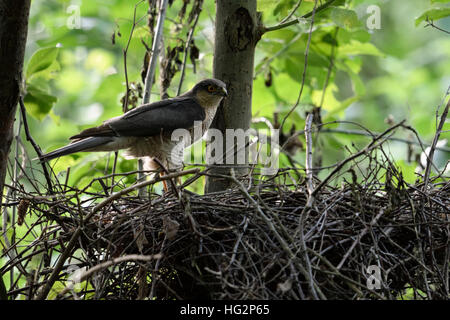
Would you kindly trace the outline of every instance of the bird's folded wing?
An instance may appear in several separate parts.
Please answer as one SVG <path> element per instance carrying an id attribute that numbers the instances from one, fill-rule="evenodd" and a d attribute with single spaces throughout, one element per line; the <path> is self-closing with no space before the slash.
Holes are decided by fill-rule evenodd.
<path id="1" fill-rule="evenodd" d="M 158 135 L 162 132 L 169 133 L 176 129 L 181 128 L 189 129 L 193 127 L 195 121 L 203 121 L 205 118 L 205 110 L 192 98 L 175 98 L 161 101 L 141 106 L 130 111 L 121 116 L 113 118 L 104 122 L 101 126 L 87 129 L 70 139 L 80 139 L 93 136 L 151 136 Z"/>
<path id="2" fill-rule="evenodd" d="M 193 99 L 173 99 L 168 103 L 161 103 L 151 104 L 146 106 L 142 106 L 133 110 L 121 117 L 115 118 L 104 123 L 108 125 L 120 136 L 149 136 L 158 135 L 163 131 L 167 133 L 179 128 L 189 128 L 193 127 L 195 121 L 203 121 L 205 118 L 205 110 Z"/>

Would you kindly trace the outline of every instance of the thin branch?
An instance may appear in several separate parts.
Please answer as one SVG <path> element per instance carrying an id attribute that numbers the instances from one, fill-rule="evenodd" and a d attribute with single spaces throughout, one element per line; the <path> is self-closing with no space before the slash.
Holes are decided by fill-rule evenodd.
<path id="1" fill-rule="evenodd" d="M 298 1 L 294 7 L 288 15 L 283 19 L 282 20 L 280 23 L 283 23 L 289 20 L 295 13 L 300 6 L 303 0 L 298 0 Z"/>
<path id="2" fill-rule="evenodd" d="M 115 200 L 126 194 L 130 193 L 136 189 L 140 189 L 149 185 L 154 184 L 158 182 L 168 180 L 189 174 L 197 174 L 200 170 L 196 168 L 187 170 L 184 171 L 167 174 L 163 176 L 157 176 L 151 180 L 145 181 L 123 189 L 113 194 L 109 197 L 104 200 L 94 207 L 92 211 L 95 213 L 108 204 L 114 200 Z"/>
<path id="3" fill-rule="evenodd" d="M 328 128 L 330 129 L 325 129 L 321 130 L 321 133 L 336 133 L 340 134 L 353 135 L 368 136 L 373 137 L 373 135 L 367 133 L 362 131 L 356 130 L 350 130 L 338 129 Z M 417 141 L 413 141 L 406 139 L 393 137 L 389 137 L 389 139 L 387 140 L 393 141 L 420 146 L 427 147 L 430 145 L 428 144 L 423 145 Z M 450 148 L 448 147 L 437 147 L 434 149 L 445 152 L 450 152 Z M 379 133 L 374 132 L 375 135 L 378 135 Z"/>
<path id="4" fill-rule="evenodd" d="M 177 91 L 177 96 L 180 95 L 184 79 L 186 63 L 187 63 L 187 58 L 190 46 L 195 29 L 201 12 L 201 7 L 200 7 L 197 13 L 193 24 L 188 34 L 188 38 L 187 38 L 185 47 L 184 51 L 184 55 L 180 79 Z"/>
<path id="5" fill-rule="evenodd" d="M 122 108 L 124 113 L 128 111 L 128 98 L 130 89 L 129 88 L 129 83 L 127 65 L 127 55 L 129 47 L 135 28 L 137 24 L 142 18 L 137 22 L 136 21 L 136 16 L 137 8 L 141 3 L 145 1 L 146 0 L 142 0 L 137 3 L 136 3 L 134 7 L 133 22 L 129 37 L 125 48 L 123 51 L 124 68 L 125 80 L 126 88 L 126 92 Z"/>
<path id="6" fill-rule="evenodd" d="M 319 107 L 320 108 L 322 108 L 325 98 L 326 91 L 328 87 L 328 85 L 331 75 L 334 65 L 335 52 L 336 50 L 337 36 L 339 29 L 340 28 L 336 27 L 335 30 L 333 38 L 334 40 L 331 48 L 330 59 L 330 63 L 328 69 L 326 78 Z"/>
<path id="7" fill-rule="evenodd" d="M 350 135 L 357 135 L 370 137 L 374 137 L 381 134 L 377 132 L 372 132 L 367 129 L 361 125 L 355 122 L 349 121 L 340 120 L 338 121 L 333 121 L 321 124 L 321 127 L 332 124 L 350 124 L 355 125 L 362 128 L 364 130 L 339 129 L 329 128 L 325 129 L 321 129 L 321 133 L 336 133 Z M 393 141 L 416 145 L 421 147 L 422 152 L 425 152 L 425 148 L 431 145 L 431 143 L 427 144 L 423 144 L 418 134 L 412 127 L 408 126 L 402 126 L 406 129 L 413 131 L 418 141 L 414 141 L 407 139 L 393 137 L 389 137 L 388 140 Z M 299 130 L 287 138 L 286 142 L 281 146 L 282 150 L 292 139 L 305 134 L 305 130 Z M 446 147 L 437 147 L 434 149 L 446 152 L 450 152 L 450 148 Z"/>
<path id="8" fill-rule="evenodd" d="M 443 127 L 447 119 L 447 117 L 450 105 L 450 99 L 449 99 L 443 112 L 441 116 L 440 121 L 436 130 L 436 133 L 433 140 L 430 150 L 428 154 L 428 159 L 426 168 L 424 176 L 424 180 L 423 191 L 426 191 L 428 185 L 431 168 L 433 161 L 434 154 L 436 147 L 436 145 L 438 141 Z"/>
<path id="9" fill-rule="evenodd" d="M 136 185 L 126 188 L 112 195 L 94 207 L 92 209 L 83 219 L 83 225 L 80 224 L 72 235 L 64 251 L 59 258 L 49 278 L 44 287 L 40 290 L 34 300 L 44 300 L 47 296 L 51 288 L 58 277 L 63 267 L 65 262 L 70 255 L 83 230 L 83 226 L 102 208 L 114 200 L 136 189 L 145 187 L 145 186 L 164 180 L 191 173 L 197 173 L 199 169 L 193 169 L 171 174 L 161 177 L 157 177 L 151 180 L 136 184 Z"/>
<path id="10" fill-rule="evenodd" d="M 439 27 L 434 24 L 433 20 L 428 19 L 428 18 L 427 16 L 426 22 L 427 24 L 423 27 L 426 27 L 431 26 L 431 27 L 448 34 L 450 34 L 450 31 L 448 31 Z"/>
<path id="11" fill-rule="evenodd" d="M 336 1 L 337 0 L 330 0 L 328 1 L 322 5 L 316 8 L 316 4 L 312 11 L 300 17 L 287 22 L 284 22 L 284 20 L 280 23 L 274 26 L 270 27 L 263 27 L 262 34 L 266 33 L 267 32 L 273 31 L 285 28 L 296 24 L 303 23 L 306 19 L 310 17 L 314 17 L 315 13 L 317 13 L 329 7 L 332 3 Z"/>
<path id="12" fill-rule="evenodd" d="M 313 173 L 312 162 L 313 164 L 312 157 L 312 125 L 313 117 L 314 117 L 312 113 L 309 113 L 306 119 L 305 124 L 305 129 L 306 151 L 306 159 L 305 163 L 306 173 L 306 180 L 307 188 L 309 195 L 311 195 L 313 191 L 314 187 L 313 186 Z"/>
<path id="13" fill-rule="evenodd" d="M 243 184 L 234 176 L 234 171 L 235 170 L 231 169 L 232 176 L 222 176 L 232 181 L 240 190 L 245 197 L 252 203 L 259 215 L 273 233 L 285 251 L 288 255 L 289 259 L 293 261 L 308 280 L 308 282 L 310 285 L 311 292 L 318 301 L 319 298 L 317 294 L 323 299 L 327 299 L 326 298 L 312 277 L 311 273 L 306 270 L 302 264 L 298 263 L 296 256 L 285 239 L 282 237 L 271 220 L 264 212 L 261 208 L 258 203 L 248 192 L 245 188 Z"/>
<path id="14" fill-rule="evenodd" d="M 26 109 L 24 103 L 22 95 L 19 99 L 20 109 L 24 125 L 24 128 L 26 136 L 27 141 L 29 141 L 32 145 L 39 158 L 41 158 L 43 154 L 40 148 L 34 140 L 30 134 L 27 120 L 26 115 Z M 48 193 L 53 194 L 52 182 L 51 181 L 50 176 L 48 172 L 46 164 L 42 161 L 41 164 L 43 170 L 44 176 L 46 180 L 48 188 Z"/>
<path id="15" fill-rule="evenodd" d="M 302 23 L 304 23 L 309 20 L 305 19 L 307 18 L 300 17 L 293 20 L 291 20 L 287 22 L 281 23 L 277 25 L 270 27 L 264 27 L 263 34 L 267 32 L 274 31 L 286 28 L 290 26 Z"/>
<path id="16" fill-rule="evenodd" d="M 375 225 L 379 219 L 385 212 L 382 208 L 380 211 L 373 219 L 358 235 L 355 239 L 354 241 L 339 263 L 335 269 L 340 270 L 349 256 L 356 246 L 361 240 L 364 235 L 369 231 L 369 227 L 371 227 L 375 226 Z"/>
<path id="17" fill-rule="evenodd" d="M 90 277 L 95 273 L 114 265 L 124 262 L 131 261 L 141 261 L 146 262 L 151 261 L 156 259 L 160 259 L 161 255 L 162 254 L 148 255 L 129 254 L 127 255 L 112 259 L 98 264 L 87 270 L 86 270 L 77 276 L 77 283 L 83 282 Z M 71 283 L 64 288 L 57 296 L 62 296 L 69 291 L 73 289 L 73 284 Z"/>
<path id="18" fill-rule="evenodd" d="M 375 149 L 382 144 L 387 140 L 386 135 L 394 130 L 399 127 L 403 125 L 404 120 L 399 123 L 391 127 L 377 137 L 373 138 L 372 142 L 368 144 L 365 148 L 349 157 L 339 163 L 331 173 L 316 187 L 312 193 L 312 195 L 317 194 L 322 187 L 327 184 L 331 177 L 339 171 L 340 171 L 343 166 L 347 163 L 372 150 Z M 375 143 L 380 140 L 381 142 Z"/>
<path id="19" fill-rule="evenodd" d="M 312 30 L 313 30 L 315 11 L 316 13 L 317 0 L 315 2 L 315 4 L 312 12 L 312 16 L 308 38 L 308 39 L 305 51 L 304 66 L 302 77 L 302 80 L 299 94 L 297 100 L 295 104 L 289 111 L 285 117 L 284 117 L 280 127 L 281 131 L 282 130 L 285 122 L 287 119 L 291 114 L 298 106 L 299 105 L 302 94 L 303 91 L 306 78 L 306 74 L 308 63 L 308 56 L 312 35 Z"/>

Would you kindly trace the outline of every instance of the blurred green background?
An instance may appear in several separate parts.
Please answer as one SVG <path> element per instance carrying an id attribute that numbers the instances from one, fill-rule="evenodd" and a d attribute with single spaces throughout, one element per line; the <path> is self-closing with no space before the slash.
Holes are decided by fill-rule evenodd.
<path id="1" fill-rule="evenodd" d="M 405 119 L 418 132 L 425 143 L 431 142 L 435 132 L 437 107 L 442 105 L 450 83 L 450 43 L 448 34 L 426 25 L 420 16 L 426 11 L 430 17 L 436 17 L 435 24 L 444 30 L 450 30 L 450 19 L 445 17 L 449 10 L 447 1 L 411 0 L 407 2 L 365 0 L 339 1 L 315 15 L 313 31 L 309 48 L 305 82 L 299 105 L 286 122 L 285 133 L 294 125 L 298 131 L 304 127 L 305 112 L 316 106 L 322 106 L 322 122 L 341 120 L 355 121 L 373 132 L 382 132 L 391 124 Z M 42 62 L 47 58 L 51 64 L 43 71 L 27 74 L 27 89 L 26 103 L 32 135 L 46 153 L 66 144 L 70 136 L 87 127 L 98 125 L 101 121 L 122 114 L 121 100 L 125 92 L 125 82 L 123 52 L 129 38 L 133 21 L 134 2 L 122 0 L 98 1 L 32 1 L 26 58 L 28 65 L 32 55 L 43 48 L 51 48 L 35 61 Z M 274 111 L 282 119 L 296 102 L 302 81 L 310 20 L 265 34 L 256 46 L 253 98 L 253 113 L 255 117 L 265 117 L 273 122 Z M 191 88 L 198 80 L 212 75 L 212 65 L 215 9 L 213 1 L 205 1 L 194 36 L 195 45 L 200 51 L 194 75 L 192 61 L 188 58 L 182 92 Z M 90 182 L 93 177 L 109 173 L 113 156 L 105 153 L 89 154 L 80 153 L 53 161 L 54 169 L 63 180 L 66 168 L 72 167 L 69 184 L 81 187 Z M 367 137 L 345 133 L 352 130 L 362 130 L 357 126 L 346 124 L 334 124 L 323 127 L 343 132 L 323 132 L 315 146 L 321 150 L 324 166 L 331 165 L 349 155 L 344 146 L 363 146 L 370 141 Z M 142 41 L 151 44 L 151 37 L 147 23 L 148 4 L 144 1 L 137 8 L 137 24 L 126 56 L 129 82 L 140 83 L 145 51 Z M 184 1 L 175 1 L 168 10 L 164 31 L 164 46 L 184 46 L 189 26 L 186 21 L 192 4 L 187 5 L 186 16 L 181 20 L 178 15 Z M 414 172 L 421 149 L 414 145 L 412 156 L 404 142 L 390 142 L 389 150 L 397 165 L 403 170 L 408 183 L 416 179 Z M 263 23 L 267 26 L 275 25 L 288 15 L 299 1 L 293 0 L 258 0 L 258 8 L 263 14 Z M 312 10 L 314 2 L 304 0 L 292 17 L 298 17 Z M 117 170 L 123 172 L 136 169 L 136 161 L 120 159 Z M 300 148 L 290 155 L 300 167 L 304 162 L 304 151 Z M 450 153 L 438 152 L 436 160 L 440 167 L 444 167 Z M 180 76 L 178 71 L 169 90 L 169 96 L 175 96 Z M 395 137 L 415 140 L 410 132 L 400 130 Z M 151 101 L 159 100 L 159 81 L 153 87 Z M 292 166 L 283 153 L 280 158 L 280 167 Z M 379 23 L 379 29 L 368 29 L 368 21 Z M 191 187 L 201 193 L 203 181 Z M 34 158 L 34 152 L 27 143 L 28 153 Z M 448 131 L 441 138 L 448 138 Z M 332 60 L 333 68 L 328 72 Z"/>

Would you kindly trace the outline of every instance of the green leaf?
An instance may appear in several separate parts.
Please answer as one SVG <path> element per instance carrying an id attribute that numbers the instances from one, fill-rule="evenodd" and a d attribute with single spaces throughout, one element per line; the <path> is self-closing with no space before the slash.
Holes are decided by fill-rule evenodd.
<path id="1" fill-rule="evenodd" d="M 448 16 L 450 16 L 450 8 L 434 8 L 426 11 L 415 20 L 415 25 L 418 26 L 422 21 L 426 21 L 428 19 L 432 20 L 436 20 L 444 18 Z"/>
<path id="2" fill-rule="evenodd" d="M 353 96 L 346 99 L 329 111 L 326 115 L 326 116 L 327 121 L 329 116 L 330 117 L 340 113 L 346 110 L 350 105 L 359 100 L 359 96 Z"/>
<path id="3" fill-rule="evenodd" d="M 337 61 L 336 66 L 338 69 L 343 70 L 348 74 L 351 80 L 352 84 L 352 89 L 356 96 L 361 96 L 365 95 L 366 91 L 365 85 L 358 73 L 360 72 L 361 66 L 361 60 L 357 58 L 356 59 L 350 60 L 350 59 L 342 61 Z"/>
<path id="4" fill-rule="evenodd" d="M 36 119 L 41 120 L 50 112 L 53 106 L 56 102 L 57 98 L 51 95 L 45 91 L 32 84 L 28 84 L 27 89 L 27 93 L 24 98 L 24 102 L 28 113 Z"/>
<path id="5" fill-rule="evenodd" d="M 364 83 L 361 78 L 358 74 L 352 72 L 348 72 L 349 75 L 352 81 L 353 90 L 357 96 L 363 96 L 366 92 L 365 84 Z"/>
<path id="6" fill-rule="evenodd" d="M 280 5 L 278 0 L 258 0 L 257 3 L 257 9 L 258 11 L 263 13 L 263 17 L 265 18 L 276 14 L 275 12 L 274 14 L 275 9 L 279 7 Z M 284 4 L 285 1 L 284 1 L 280 4 Z"/>
<path id="7" fill-rule="evenodd" d="M 386 55 L 382 52 L 376 47 L 371 43 L 365 42 L 367 43 L 358 42 L 360 41 L 351 40 L 350 43 L 340 46 L 338 50 L 338 54 L 343 57 L 345 57 L 349 55 L 370 55 L 383 57 Z"/>
<path id="8" fill-rule="evenodd" d="M 275 7 L 273 11 L 273 15 L 284 16 L 285 16 L 288 14 L 289 10 L 291 10 L 293 6 L 292 0 L 284 0 L 280 1 L 277 1 L 278 3 L 276 7 Z"/>
<path id="9" fill-rule="evenodd" d="M 56 59 L 58 55 L 59 49 L 58 47 L 49 47 L 47 48 L 43 48 L 36 51 L 31 57 L 27 67 L 26 74 L 27 79 L 32 75 L 47 69 L 53 64 Z"/>
<path id="10" fill-rule="evenodd" d="M 369 41 L 371 37 L 369 33 L 365 30 L 361 29 L 351 30 L 340 29 L 338 34 L 337 36 L 337 40 L 340 45 L 347 43 L 348 43 L 352 40 L 356 40 L 362 42 L 367 42 Z"/>
<path id="11" fill-rule="evenodd" d="M 341 8 L 337 7 L 335 7 L 331 9 L 330 17 L 335 24 L 340 27 L 346 29 L 351 29 L 356 28 L 360 26 L 360 22 L 355 11 Z"/>

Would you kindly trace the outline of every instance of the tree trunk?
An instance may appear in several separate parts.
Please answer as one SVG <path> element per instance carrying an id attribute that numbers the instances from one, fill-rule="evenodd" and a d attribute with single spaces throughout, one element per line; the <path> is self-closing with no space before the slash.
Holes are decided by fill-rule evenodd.
<path id="1" fill-rule="evenodd" d="M 229 96 L 219 108 L 210 127 L 222 131 L 224 156 L 223 164 L 225 164 L 226 136 L 226 129 L 236 129 L 240 128 L 246 131 L 250 126 L 252 114 L 251 110 L 254 57 L 255 46 L 260 37 L 260 17 L 257 13 L 256 0 L 216 0 L 215 38 L 213 77 L 221 80 L 226 83 Z M 205 192 L 208 193 L 227 189 L 230 185 L 229 180 L 213 177 L 207 177 L 206 181 Z M 230 175 L 230 167 L 225 165 L 217 165 L 208 172 L 212 174 Z M 245 174 L 248 169 L 233 166 L 237 176 Z M 211 164 L 209 157 L 206 163 Z"/>
<path id="2" fill-rule="evenodd" d="M 6 176 L 7 161 L 11 143 L 13 138 L 13 128 L 17 103 L 19 98 L 22 80 L 22 72 L 27 34 L 29 10 L 31 0 L 0 0 L 0 116 L 0 195 L 3 195 L 3 189 Z M 2 201 L 2 196 L 0 196 L 0 208 Z"/>

